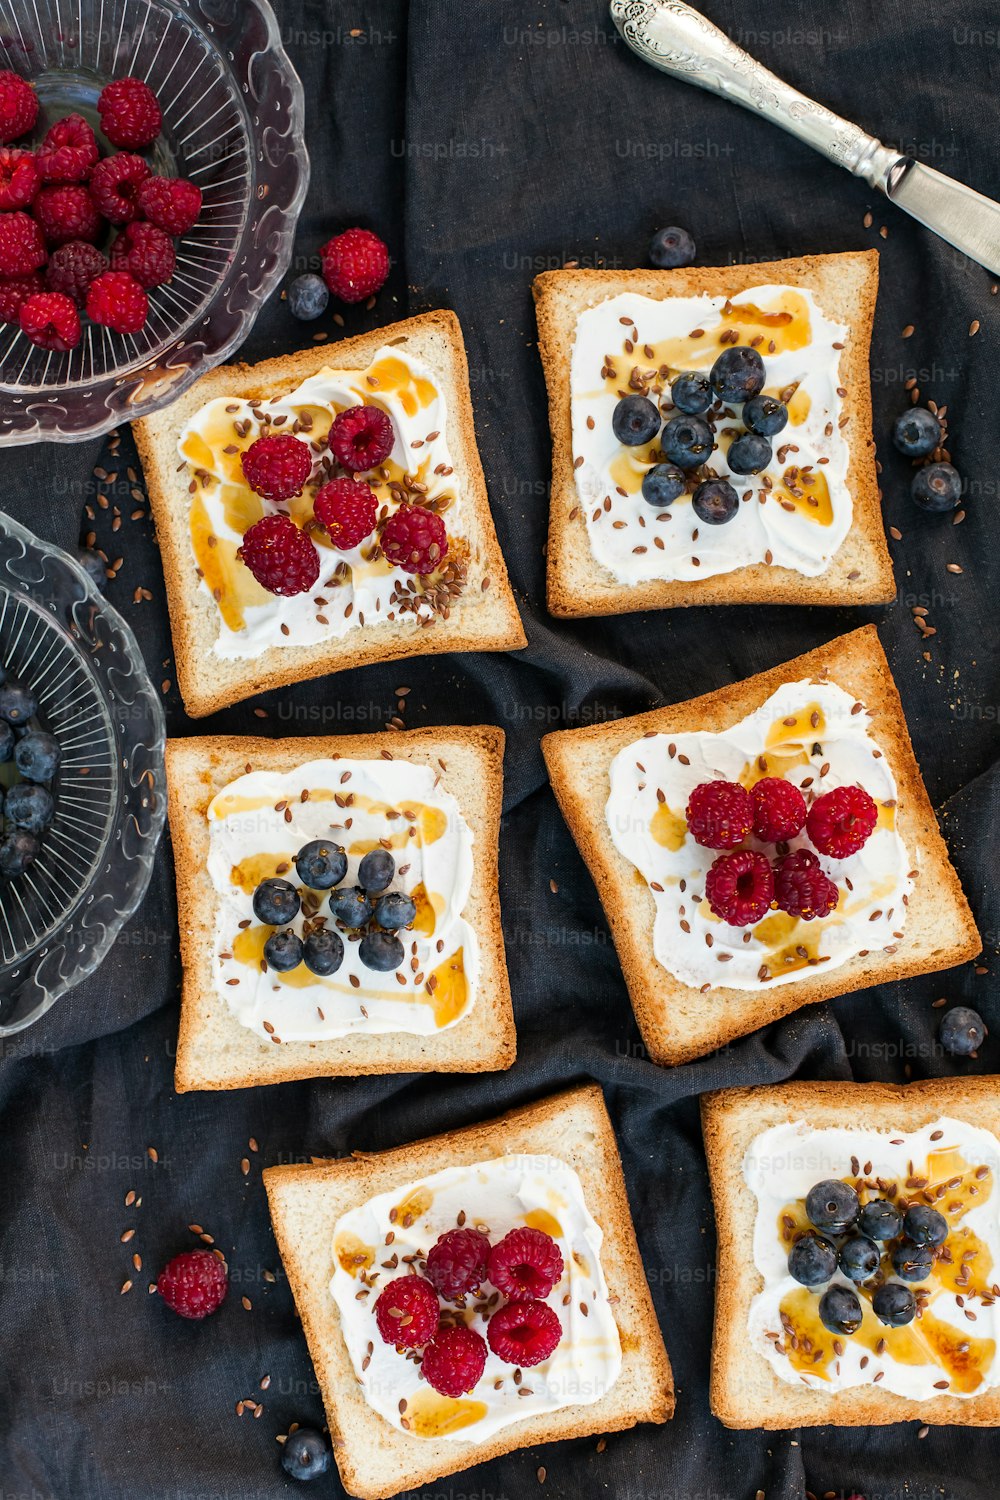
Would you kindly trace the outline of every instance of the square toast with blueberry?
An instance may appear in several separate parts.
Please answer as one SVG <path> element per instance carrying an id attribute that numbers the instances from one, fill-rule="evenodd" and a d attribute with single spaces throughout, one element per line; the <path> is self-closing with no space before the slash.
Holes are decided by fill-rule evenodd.
<path id="1" fill-rule="evenodd" d="M 498 900 L 498 845 L 502 798 L 504 734 L 493 727 L 415 730 L 388 737 L 381 734 L 280 739 L 228 736 L 168 740 L 166 752 L 170 827 L 174 858 L 183 974 L 182 1005 L 175 1075 L 176 1090 L 233 1089 L 311 1077 L 430 1071 L 472 1072 L 508 1068 L 515 1060 L 516 1040 Z M 317 761 L 367 762 L 378 768 L 411 764 L 431 773 L 435 792 L 453 798 L 471 834 L 471 868 L 467 900 L 452 917 L 474 934 L 478 968 L 471 1006 L 422 1033 L 386 1028 L 286 1040 L 281 1037 L 282 1017 L 307 991 L 299 987 L 305 970 L 268 974 L 268 959 L 253 947 L 253 935 L 271 930 L 253 925 L 257 912 L 239 895 L 266 877 L 288 874 L 298 917 L 301 897 L 302 935 L 318 924 L 338 930 L 347 961 L 326 983 L 341 985 L 330 1005 L 346 1005 L 345 995 L 356 995 L 358 1015 L 366 1016 L 365 995 L 401 983 L 396 973 L 379 973 L 350 962 L 359 933 L 329 919 L 325 890 L 308 891 L 291 861 L 296 849 L 289 848 L 283 862 L 255 865 L 258 850 L 274 847 L 274 832 L 261 824 L 245 861 L 236 862 L 227 845 L 213 855 L 209 806 L 231 784 L 258 771 L 284 777 Z M 242 810 L 248 818 L 270 819 L 294 831 L 307 805 L 322 813 L 323 826 L 343 825 L 329 837 L 348 847 L 355 808 L 349 772 L 339 772 L 333 801 L 329 789 L 299 791 L 255 812 L 252 797 Z M 384 807 L 386 836 L 379 847 L 390 847 L 401 878 L 406 872 L 400 847 L 423 813 L 405 796 Z M 266 977 L 267 1022 L 250 1026 L 239 1020 L 235 1003 L 260 966 Z M 430 933 L 419 952 L 432 963 L 454 963 L 451 950 L 433 951 L 434 919 L 401 932 L 405 954 L 418 930 Z M 445 990 L 421 971 L 403 997 L 436 1006 Z M 224 935 L 219 880 L 229 883 L 246 910 L 235 911 Z M 438 949 L 441 929 L 440 896 L 432 888 L 420 897 L 421 913 L 438 912 Z M 417 961 L 415 945 L 401 966 L 405 977 Z M 235 950 L 241 941 L 249 942 L 245 958 Z M 249 869 L 249 887 L 238 884 Z"/>
<path id="2" fill-rule="evenodd" d="M 872 427 L 869 352 L 878 278 L 878 253 L 865 251 L 723 267 L 623 271 L 572 269 L 541 273 L 534 282 L 540 351 L 547 383 L 553 454 L 547 570 L 548 608 L 559 617 L 583 617 L 689 605 L 769 602 L 836 605 L 886 602 L 894 596 L 893 572 L 882 523 Z M 674 384 L 680 374 L 689 378 L 686 392 Z"/>
<path id="3" fill-rule="evenodd" d="M 874 626 L 866 626 L 788 663 L 683 703 L 607 724 L 546 735 L 542 746 L 553 789 L 569 827 L 598 887 L 646 1047 L 654 1061 L 673 1065 L 705 1054 L 801 1007 L 869 986 L 952 967 L 978 955 L 982 944 L 922 781 L 897 692 Z M 709 869 L 727 854 L 725 840 L 704 848 L 688 827 L 689 798 L 695 784 L 736 786 L 730 796 L 750 809 L 750 820 L 730 841 L 763 855 L 775 879 L 789 844 L 752 838 L 755 781 L 795 783 L 802 817 L 811 817 L 795 841 L 829 897 L 820 918 L 790 900 L 780 909 L 773 890 L 750 888 L 751 907 L 730 925 L 709 904 Z M 873 852 L 825 856 L 807 835 L 840 785 L 860 786 L 874 826 L 866 825 Z M 615 813 L 618 841 L 639 840 L 628 859 L 610 834 L 608 807 Z M 750 972 L 736 984 L 725 980 L 742 966 Z M 829 697 L 825 718 L 810 700 Z M 619 780 L 621 802 L 612 797 L 612 771 Z M 766 706 L 792 695 L 784 710 Z"/>
<path id="4" fill-rule="evenodd" d="M 673 1378 L 636 1241 L 618 1148 L 601 1089 L 592 1083 L 508 1112 L 499 1118 L 374 1155 L 355 1151 L 350 1158 L 271 1168 L 263 1173 L 274 1230 L 322 1392 L 332 1443 L 344 1489 L 363 1500 L 383 1500 L 525 1446 L 623 1430 L 642 1422 L 666 1422 L 674 1412 Z M 356 1369 L 331 1281 L 344 1263 L 335 1247 L 335 1229 L 342 1216 L 363 1209 L 378 1195 L 409 1189 L 437 1173 L 521 1158 L 542 1166 L 554 1158 L 557 1164 L 572 1171 L 601 1239 L 599 1254 L 608 1304 L 621 1348 L 620 1371 L 612 1384 L 588 1401 L 532 1412 L 477 1440 L 472 1424 L 450 1437 L 414 1432 L 415 1402 L 399 1402 L 410 1430 L 389 1421 L 370 1405 L 363 1381 L 379 1368 L 391 1368 L 390 1358 L 371 1319 L 372 1354 Z M 414 1214 L 389 1215 L 401 1233 L 388 1232 L 385 1250 L 376 1249 L 371 1271 L 365 1271 L 358 1297 L 377 1294 L 379 1285 L 404 1270 L 390 1243 L 427 1233 L 433 1241 L 439 1225 L 426 1227 L 416 1192 L 407 1192 Z M 505 1366 L 498 1379 L 507 1386 L 513 1377 L 531 1403 L 532 1369 Z M 595 1320 L 565 1311 L 562 1322 L 595 1333 Z M 439 1403 L 459 1422 L 462 1400 Z M 573 1275 L 594 1277 L 594 1271 L 574 1265 Z M 563 1306 L 559 1284 L 549 1300 Z M 494 1293 L 486 1312 L 495 1311 L 499 1296 Z M 415 1389 L 435 1395 L 423 1380 Z M 577 1378 L 587 1379 L 585 1357 Z M 389 1366 L 380 1366 L 375 1354 L 390 1360 Z"/>

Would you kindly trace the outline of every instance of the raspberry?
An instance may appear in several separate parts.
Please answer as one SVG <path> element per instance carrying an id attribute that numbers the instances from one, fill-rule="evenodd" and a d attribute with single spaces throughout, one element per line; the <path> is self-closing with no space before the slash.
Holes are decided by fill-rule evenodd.
<path id="1" fill-rule="evenodd" d="M 140 207 L 148 220 L 173 236 L 185 235 L 194 225 L 201 211 L 202 197 L 201 191 L 194 183 L 180 178 L 151 177 L 143 184 L 139 194 Z"/>
<path id="2" fill-rule="evenodd" d="M 409 573 L 424 575 L 431 573 L 438 567 L 448 550 L 448 540 L 443 520 L 433 512 L 418 506 L 403 505 L 385 522 L 380 540 L 383 553 L 391 563 Z"/>
<path id="3" fill-rule="evenodd" d="M 92 282 L 109 269 L 107 258 L 93 244 L 73 239 L 55 250 L 49 260 L 45 273 L 45 285 L 49 290 L 69 295 L 81 308 L 85 305 L 87 293 Z"/>
<path id="4" fill-rule="evenodd" d="M 554 1352 L 562 1337 L 562 1325 L 556 1312 L 544 1302 L 536 1299 L 517 1299 L 509 1302 L 497 1310 L 489 1320 L 487 1335 L 490 1349 L 506 1362 L 521 1367 L 532 1367 L 549 1358 Z"/>
<path id="5" fill-rule="evenodd" d="M 806 825 L 808 835 L 815 848 L 822 854 L 839 859 L 846 858 L 858 852 L 864 845 L 874 829 L 877 821 L 877 807 L 870 795 L 859 786 L 843 786 L 819 796 L 809 809 Z"/>
<path id="6" fill-rule="evenodd" d="M 753 805 L 753 832 L 762 842 L 773 843 L 788 841 L 799 833 L 805 825 L 806 815 L 805 801 L 799 789 L 789 782 L 777 777 L 765 777 L 754 784 L 751 793 Z"/>
<path id="7" fill-rule="evenodd" d="M 689 829 L 697 844 L 712 849 L 734 849 L 745 840 L 753 828 L 754 808 L 751 796 L 742 785 L 719 780 L 700 784 L 693 789 L 688 802 L 686 814 Z"/>
<path id="8" fill-rule="evenodd" d="M 478 1288 L 487 1276 L 490 1251 L 490 1244 L 486 1235 L 474 1229 L 460 1228 L 443 1233 L 428 1253 L 426 1260 L 426 1276 L 445 1300 L 454 1300 Z"/>
<path id="9" fill-rule="evenodd" d="M 162 113 L 155 95 L 146 83 L 134 77 L 124 77 L 111 82 L 104 87 L 98 99 L 98 110 L 104 134 L 114 146 L 131 150 L 149 145 L 159 134 L 162 124 Z"/>
<path id="10" fill-rule="evenodd" d="M 810 850 L 800 849 L 784 857 L 777 865 L 774 875 L 774 891 L 778 909 L 807 921 L 825 917 L 837 907 L 839 896 L 837 887 L 822 871 L 817 856 Z"/>
<path id="11" fill-rule="evenodd" d="M 144 211 L 139 204 L 142 185 L 150 178 L 150 168 L 141 156 L 119 153 L 102 160 L 94 167 L 89 184 L 91 194 L 101 213 L 114 225 L 135 221 Z"/>
<path id="12" fill-rule="evenodd" d="M 9 213 L 0 214 L 0 276 L 20 276 L 29 275 L 43 266 L 47 258 L 47 252 L 41 228 L 31 216 L 21 210 Z"/>
<path id="13" fill-rule="evenodd" d="M 225 1298 L 228 1286 L 225 1264 L 211 1251 L 200 1249 L 180 1254 L 170 1261 L 157 1279 L 157 1289 L 167 1306 L 184 1318 L 200 1320 L 217 1310 Z"/>
<path id="14" fill-rule="evenodd" d="M 774 878 L 770 863 L 764 855 L 753 851 L 745 850 L 720 856 L 713 863 L 706 878 L 705 895 L 714 914 L 732 926 L 746 927 L 761 921 L 768 912 L 774 897 Z"/>
<path id="15" fill-rule="evenodd" d="M 329 447 L 339 463 L 351 473 L 366 471 L 382 463 L 391 453 L 395 441 L 391 420 L 378 406 L 360 405 L 338 413 L 331 426 L 328 437 Z"/>
<path id="16" fill-rule="evenodd" d="M 86 180 L 99 159 L 99 150 L 95 135 L 89 124 L 80 115 L 72 114 L 60 120 L 48 130 L 37 153 L 38 172 L 44 181 L 59 183 L 78 183 Z"/>
<path id="17" fill-rule="evenodd" d="M 148 298 L 144 289 L 126 272 L 112 271 L 105 272 L 93 280 L 88 290 L 86 300 L 86 313 L 92 320 L 119 333 L 130 334 L 138 332 L 145 324 L 148 314 Z"/>
<path id="18" fill-rule="evenodd" d="M 273 513 L 254 523 L 246 532 L 237 554 L 262 586 L 276 595 L 291 596 L 308 591 L 316 582 L 320 569 L 319 560 L 314 545 L 288 516 Z"/>
<path id="19" fill-rule="evenodd" d="M 424 1351 L 421 1369 L 424 1377 L 434 1390 L 443 1395 L 457 1398 L 473 1390 L 482 1376 L 487 1355 L 487 1344 L 480 1334 L 462 1324 L 442 1328 Z"/>
<path id="20" fill-rule="evenodd" d="M 39 105 L 34 90 L 28 82 L 12 71 L 0 71 L 0 143 L 6 143 L 27 134 L 34 126 L 38 115 Z"/>
<path id="21" fill-rule="evenodd" d="M 388 249 L 382 240 L 371 231 L 354 227 L 329 240 L 320 250 L 323 277 L 331 293 L 347 303 L 358 303 L 373 295 L 382 287 L 389 273 L 390 263 Z"/>
<path id="22" fill-rule="evenodd" d="M 377 515 L 377 502 L 369 486 L 353 479 L 341 478 L 332 481 L 323 486 L 314 499 L 314 515 L 327 531 L 335 548 L 346 551 L 357 546 L 375 530 Z"/>
<path id="23" fill-rule="evenodd" d="M 12 278 L 0 278 L 0 323 L 18 323 L 20 308 L 28 298 L 43 290 L 45 284 L 41 275 L 36 272 L 29 276 Z"/>
<path id="24" fill-rule="evenodd" d="M 384 1342 L 399 1348 L 416 1348 L 424 1345 L 434 1336 L 438 1327 L 440 1311 L 438 1296 L 431 1284 L 418 1275 L 404 1275 L 387 1283 L 376 1300 L 374 1311 L 379 1332 Z"/>
<path id="25" fill-rule="evenodd" d="M 71 297 L 55 292 L 42 292 L 29 297 L 20 309 L 19 326 L 34 345 L 59 352 L 65 352 L 79 344 L 82 334 L 79 312 Z"/>
<path id="26" fill-rule="evenodd" d="M 285 501 L 301 493 L 309 477 L 312 467 L 312 455 L 308 446 L 290 433 L 258 438 L 241 456 L 242 469 L 247 483 L 252 490 L 263 497 L 276 502 Z"/>
<path id="27" fill-rule="evenodd" d="M 104 222 L 86 187 L 80 184 L 47 185 L 38 192 L 33 207 L 33 212 L 50 246 L 57 246 L 75 239 L 94 242 L 100 235 Z"/>
<path id="28" fill-rule="evenodd" d="M 489 1281 L 506 1296 L 540 1298 L 548 1296 L 563 1274 L 563 1258 L 558 1246 L 550 1236 L 539 1230 L 526 1226 L 512 1230 L 491 1250 L 489 1264 Z"/>
<path id="29" fill-rule="evenodd" d="M 38 189 L 40 180 L 36 157 L 29 151 L 17 148 L 1 147 L 0 152 L 0 211 L 14 210 L 29 207 Z"/>
<path id="30" fill-rule="evenodd" d="M 111 265 L 113 269 L 127 271 L 147 290 L 171 281 L 176 265 L 176 256 L 173 243 L 169 236 L 155 225 L 144 222 L 135 222 L 126 226 L 116 239 L 111 250 Z"/>

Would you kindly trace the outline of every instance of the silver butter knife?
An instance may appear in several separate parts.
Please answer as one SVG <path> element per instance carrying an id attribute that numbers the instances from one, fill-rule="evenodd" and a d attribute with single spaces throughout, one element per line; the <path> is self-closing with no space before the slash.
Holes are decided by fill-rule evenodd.
<path id="1" fill-rule="evenodd" d="M 994 273 L 1000 274 L 1000 205 L 940 172 L 890 148 L 865 131 L 800 93 L 753 59 L 707 19 L 682 0 L 610 0 L 611 19 L 627 44 L 637 55 L 664 72 L 734 101 L 787 131 L 865 181 L 956 248 Z"/>

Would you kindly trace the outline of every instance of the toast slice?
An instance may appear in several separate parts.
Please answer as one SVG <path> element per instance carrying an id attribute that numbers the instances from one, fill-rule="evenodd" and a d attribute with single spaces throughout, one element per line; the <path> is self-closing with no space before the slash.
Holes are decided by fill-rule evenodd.
<path id="1" fill-rule="evenodd" d="M 415 1490 L 439 1478 L 525 1446 L 669 1420 L 675 1406 L 672 1375 L 637 1247 L 616 1141 L 600 1087 L 590 1084 L 515 1110 L 485 1124 L 469 1126 L 399 1149 L 320 1164 L 269 1168 L 263 1174 L 274 1228 L 320 1387 L 342 1482 L 350 1494 L 371 1500 Z M 409 1185 L 440 1170 L 521 1155 L 555 1157 L 577 1173 L 586 1206 L 604 1235 L 600 1258 L 621 1341 L 622 1365 L 618 1379 L 594 1403 L 570 1405 L 517 1420 L 483 1441 L 456 1442 L 399 1431 L 369 1405 L 355 1374 L 330 1286 L 334 1268 L 334 1228 L 340 1216 L 379 1194 Z"/>
<path id="2" fill-rule="evenodd" d="M 878 1375 L 878 1355 L 870 1359 L 871 1382 L 837 1390 L 823 1389 L 824 1381 L 807 1375 L 809 1383 L 784 1380 L 755 1344 L 750 1332 L 751 1304 L 766 1283 L 755 1262 L 754 1232 L 759 1200 L 743 1175 L 744 1161 L 758 1136 L 772 1127 L 801 1122 L 810 1129 L 839 1129 L 863 1132 L 871 1161 L 852 1162 L 823 1153 L 817 1174 L 858 1182 L 883 1177 L 871 1196 L 879 1196 L 889 1185 L 870 1132 L 876 1132 L 892 1147 L 905 1135 L 948 1117 L 1000 1137 L 1000 1092 L 993 1077 L 933 1080 L 901 1086 L 844 1082 L 795 1082 L 778 1086 L 725 1090 L 702 1096 L 702 1116 L 717 1228 L 718 1262 L 710 1392 L 711 1411 L 729 1428 L 785 1429 L 816 1425 L 870 1426 L 910 1420 L 933 1425 L 1000 1426 L 1000 1387 L 961 1396 L 936 1391 L 920 1400 L 886 1389 Z M 968 1294 L 966 1316 L 973 1315 L 957 1338 L 977 1339 L 975 1296 Z M 925 1201 L 920 1189 L 902 1182 L 899 1196 Z M 950 1221 L 952 1204 L 932 1189 L 927 1195 L 944 1206 Z M 987 1207 L 999 1214 L 995 1186 Z M 805 1158 L 809 1147 L 803 1138 L 801 1150 Z M 953 1259 L 961 1260 L 960 1242 Z"/>
<path id="3" fill-rule="evenodd" d="M 381 734 L 272 739 L 228 736 L 168 740 L 166 753 L 169 819 L 175 866 L 183 973 L 181 1019 L 174 1080 L 177 1091 L 241 1088 L 317 1076 L 363 1075 L 415 1071 L 482 1071 L 507 1068 L 514 1062 L 516 1041 L 498 901 L 498 845 L 502 798 L 504 732 L 491 727 L 414 730 L 387 737 Z M 215 987 L 218 897 L 206 866 L 209 847 L 208 805 L 217 792 L 249 769 L 287 773 L 308 762 L 326 758 L 405 761 L 432 767 L 443 791 L 452 793 L 473 836 L 472 888 L 462 914 L 476 933 L 480 965 L 476 998 L 470 1010 L 453 1025 L 431 1034 L 359 1032 L 315 1041 L 292 1040 L 275 1045 L 239 1021 Z"/>
<path id="4" fill-rule="evenodd" d="M 548 607 L 558 617 L 583 617 L 689 605 L 744 603 L 858 604 L 890 601 L 894 594 L 893 572 L 882 525 L 872 429 L 869 352 L 878 278 L 878 253 L 872 250 L 717 268 L 692 267 L 673 271 L 557 270 L 540 274 L 533 283 L 541 354 L 548 391 L 553 454 L 547 573 Z M 848 330 L 839 358 L 842 428 L 849 452 L 844 483 L 854 505 L 850 529 L 824 570 L 814 577 L 761 559 L 712 576 L 651 577 L 643 564 L 644 577 L 627 583 L 593 553 L 588 518 L 593 518 L 576 476 L 584 457 L 575 453 L 571 401 L 571 368 L 580 314 L 624 292 L 655 300 L 707 296 L 729 299 L 765 284 L 810 290 L 824 316 Z M 635 329 L 616 328 L 614 346 L 596 354 L 593 385 L 600 385 L 596 362 L 612 356 L 622 392 L 632 389 L 627 371 L 637 363 L 646 370 L 654 366 L 656 351 L 624 341 Z M 718 309 L 692 313 L 692 322 L 707 322 L 688 349 L 667 351 L 672 374 L 705 359 L 710 342 L 717 353 Z M 617 527 L 638 505 L 644 530 L 631 551 L 647 552 L 656 511 L 633 493 L 621 504 L 612 491 L 604 507 Z M 772 439 L 777 456 L 767 470 L 777 478 L 783 466 L 782 444 L 796 442 L 794 423 Z M 767 367 L 769 328 L 756 333 L 749 326 L 742 331 L 743 343 L 756 337 Z M 732 480 L 738 492 L 759 496 L 761 480 L 755 475 Z M 679 504 L 671 520 L 684 525 Z M 664 389 L 659 376 L 648 389 Z"/>
<path id="5" fill-rule="evenodd" d="M 874 626 L 868 625 L 781 666 L 689 701 L 605 725 L 555 732 L 542 739 L 543 752 L 556 798 L 594 879 L 612 931 L 640 1029 L 651 1058 L 674 1065 L 706 1053 L 806 1005 L 880 983 L 949 968 L 977 955 L 980 939 L 925 790 L 906 727 L 900 700 Z M 894 823 L 910 858 L 912 882 L 901 939 L 866 954 L 860 952 L 829 970 L 810 961 L 799 978 L 753 990 L 713 983 L 709 992 L 682 982 L 659 963 L 652 948 L 656 902 L 648 884 L 612 842 L 605 818 L 612 763 L 620 751 L 647 736 L 724 731 L 759 709 L 782 684 L 826 681 L 854 696 L 870 717 L 870 735 L 883 754 L 898 787 Z"/>
<path id="6" fill-rule="evenodd" d="M 495 531 L 476 443 L 467 364 L 461 328 L 455 314 L 442 309 L 336 343 L 309 348 L 255 365 L 222 366 L 202 377 L 173 405 L 134 424 L 163 558 L 179 686 L 189 715 L 202 716 L 257 693 L 369 663 L 442 652 L 513 650 L 527 644 Z M 454 475 L 448 482 L 462 502 L 462 533 L 469 546 L 464 590 L 447 611 L 421 626 L 412 614 L 365 624 L 356 621 L 343 636 L 321 639 L 312 644 L 269 644 L 252 655 L 225 658 L 214 649 L 220 632 L 220 611 L 197 573 L 190 532 L 192 470 L 178 456 L 178 439 L 189 420 L 208 402 L 221 397 L 268 399 L 292 390 L 325 367 L 363 371 L 384 344 L 397 347 L 434 372 L 446 406 L 445 436 Z"/>

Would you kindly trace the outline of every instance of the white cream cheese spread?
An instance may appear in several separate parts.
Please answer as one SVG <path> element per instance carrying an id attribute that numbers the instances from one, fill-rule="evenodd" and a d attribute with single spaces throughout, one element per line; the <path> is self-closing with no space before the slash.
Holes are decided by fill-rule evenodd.
<path id="1" fill-rule="evenodd" d="M 513 1155 L 436 1172 L 404 1188 L 375 1197 L 340 1217 L 334 1229 L 334 1272 L 330 1289 L 339 1311 L 342 1330 L 357 1379 L 368 1403 L 394 1427 L 418 1437 L 482 1443 L 506 1426 L 533 1415 L 597 1401 L 611 1389 L 621 1370 L 621 1344 L 600 1259 L 603 1234 L 587 1208 L 578 1174 L 562 1160 L 546 1155 Z M 490 1351 L 481 1380 L 470 1394 L 457 1399 L 439 1395 L 421 1378 L 418 1365 L 381 1340 L 373 1311 L 380 1287 L 420 1263 L 440 1235 L 462 1223 L 485 1230 L 494 1245 L 510 1230 L 527 1224 L 554 1237 L 565 1261 L 563 1277 L 545 1301 L 559 1316 L 564 1334 L 550 1359 L 519 1372 Z M 466 1323 L 485 1337 L 489 1289 L 482 1299 L 468 1303 Z"/>
<path id="2" fill-rule="evenodd" d="M 330 464 L 326 441 L 333 418 L 342 410 L 362 404 L 379 406 L 391 418 L 395 440 L 391 456 L 372 474 L 358 476 L 370 484 L 380 505 L 394 511 L 403 497 L 433 504 L 444 517 L 451 543 L 445 566 L 449 580 L 461 579 L 462 500 L 453 483 L 453 467 L 447 441 L 447 414 L 444 396 L 433 372 L 399 347 L 380 347 L 366 370 L 323 369 L 287 393 L 258 401 L 222 396 L 197 409 L 181 432 L 177 450 L 189 473 L 191 546 L 203 589 L 218 605 L 218 633 L 212 651 L 226 659 L 255 657 L 271 646 L 312 645 L 345 636 L 352 629 L 386 621 L 426 623 L 436 615 L 433 593 L 421 590 L 413 576 L 390 565 L 375 546 L 374 536 L 347 551 L 333 549 L 323 528 L 312 525 L 312 499 L 318 486 L 341 472 Z M 261 587 L 236 554 L 246 530 L 265 514 L 287 513 L 310 534 L 320 560 L 320 576 L 311 590 L 289 597 L 276 596 Z M 256 495 L 245 482 L 240 458 L 266 427 L 271 434 L 291 433 L 310 445 L 314 460 L 312 476 L 303 493 L 280 507 Z"/>
<path id="3" fill-rule="evenodd" d="M 891 766 L 870 732 L 871 721 L 864 707 L 834 682 L 784 683 L 759 709 L 722 733 L 655 734 L 624 747 L 612 761 L 606 822 L 614 846 L 645 878 L 657 906 L 652 944 L 657 961 L 683 984 L 701 988 L 756 989 L 801 978 L 812 969 L 833 970 L 858 954 L 894 948 L 902 936 L 911 881 L 909 857 L 895 826 L 897 790 Z M 713 915 L 705 898 L 705 876 L 719 852 L 699 846 L 688 833 L 685 814 L 690 794 L 698 784 L 720 778 L 750 786 L 764 776 L 783 777 L 800 788 L 807 800 L 843 785 L 860 784 L 876 801 L 879 822 L 860 852 L 841 861 L 819 856 L 821 867 L 839 888 L 839 905 L 828 917 L 806 921 L 776 910 L 752 927 L 734 927 Z M 803 831 L 788 847 L 811 847 Z M 771 851 L 751 837 L 747 846 Z"/>
<path id="4" fill-rule="evenodd" d="M 998 1263 L 1000 1256 L 1000 1210 L 994 1190 L 1000 1163 L 1000 1141 L 990 1132 L 944 1116 L 912 1132 L 838 1128 L 815 1129 L 801 1121 L 773 1126 L 754 1139 L 743 1162 L 743 1178 L 758 1200 L 752 1257 L 764 1284 L 750 1306 L 748 1334 L 751 1347 L 764 1356 L 782 1381 L 833 1391 L 868 1385 L 919 1401 L 942 1395 L 969 1397 L 1000 1383 L 996 1354 L 1000 1322 Z M 925 1282 L 909 1284 L 912 1291 L 926 1290 L 922 1311 L 910 1324 L 889 1328 L 875 1316 L 866 1287 L 855 1287 L 864 1313 L 862 1325 L 853 1336 L 832 1334 L 819 1322 L 818 1303 L 825 1286 L 805 1288 L 788 1275 L 786 1258 L 798 1232 L 807 1227 L 803 1201 L 814 1184 L 834 1177 L 851 1182 L 863 1198 L 890 1196 L 898 1203 L 929 1203 L 948 1220 L 949 1234 Z M 838 1271 L 833 1281 L 852 1286 Z"/>
<path id="5" fill-rule="evenodd" d="M 570 396 L 575 481 L 594 557 L 621 583 L 696 580 L 755 564 L 774 564 L 813 578 L 825 570 L 850 530 L 854 506 L 846 483 L 850 456 L 841 423 L 845 421 L 840 361 L 850 330 L 825 315 L 810 289 L 764 284 L 735 295 L 652 298 L 629 292 L 601 301 L 579 314 L 571 357 Z M 734 519 L 719 526 L 700 522 L 686 493 L 663 509 L 649 504 L 641 496 L 642 477 L 654 463 L 663 461 L 658 442 L 630 448 L 617 442 L 611 420 L 621 395 L 669 393 L 670 378 L 681 372 L 707 371 L 734 336 L 757 347 L 765 366 L 765 393 L 786 398 L 790 423 L 772 439 L 773 460 L 759 475 L 733 475 L 726 458 L 731 440 L 742 431 L 738 407 L 726 407 L 714 421 L 716 448 L 706 462 L 718 477 L 729 479 L 743 501 Z"/>
<path id="6" fill-rule="evenodd" d="M 474 1006 L 479 972 L 478 945 L 474 929 L 464 917 L 473 871 L 473 837 L 454 797 L 440 786 L 432 768 L 406 761 L 312 760 L 289 773 L 251 770 L 219 791 L 208 806 L 209 848 L 207 867 L 218 901 L 213 945 L 216 991 L 242 1024 L 271 1042 L 320 1041 L 350 1034 L 403 1032 L 428 1036 L 457 1023 Z M 298 879 L 292 860 L 304 844 L 326 837 L 344 849 L 349 863 L 343 886 L 354 887 L 361 858 L 373 848 L 388 845 L 397 868 L 388 890 L 408 893 L 418 909 L 412 927 L 399 933 L 406 958 L 397 972 L 377 973 L 360 962 L 358 940 L 329 914 L 326 892 L 309 892 Z M 275 929 L 257 922 L 251 901 L 257 884 L 276 875 L 289 880 L 303 892 L 303 910 L 291 925 L 300 936 L 307 911 L 326 916 L 328 925 L 340 932 L 345 948 L 342 966 L 330 977 L 318 977 L 303 964 L 282 974 L 266 967 L 263 946 Z"/>

